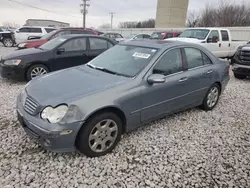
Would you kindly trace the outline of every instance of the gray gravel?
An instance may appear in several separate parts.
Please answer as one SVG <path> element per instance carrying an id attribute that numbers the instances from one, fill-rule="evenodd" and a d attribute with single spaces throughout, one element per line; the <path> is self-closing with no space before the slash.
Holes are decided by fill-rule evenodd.
<path id="1" fill-rule="evenodd" d="M 194 109 L 176 114 L 146 126 L 133 133 L 124 135 L 122 140 L 114 152 L 103 157 L 91 159 L 76 153 L 58 154 L 45 151 L 26 135 L 16 120 L 15 101 L 17 95 L 25 84 L 7 80 L 0 78 L 0 105 L 1 109 L 0 120 L 0 187 L 80 187 L 129 187 L 133 188 L 138 187 L 234 187 L 250 187 L 250 181 L 250 80 L 240 81 L 232 78 L 217 107 L 211 112 L 204 112 L 198 109 Z M 0 54 L 7 53 L 6 48 L 0 47 Z"/>

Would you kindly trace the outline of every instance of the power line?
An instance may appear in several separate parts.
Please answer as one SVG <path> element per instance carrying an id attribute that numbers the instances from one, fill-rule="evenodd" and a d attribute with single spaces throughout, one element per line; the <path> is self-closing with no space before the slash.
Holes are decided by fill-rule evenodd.
<path id="1" fill-rule="evenodd" d="M 113 27 L 113 18 L 115 13 L 114 12 L 110 12 L 111 18 L 111 30 Z"/>
<path id="2" fill-rule="evenodd" d="M 8 1 L 19 4 L 25 6 L 36 9 L 41 10 L 43 11 L 52 13 L 60 15 L 73 17 L 77 18 L 81 18 L 76 16 L 65 14 L 64 14 L 56 12 L 46 9 L 41 8 L 31 5 L 24 3 L 19 2 L 14 0 L 8 0 Z"/>
<path id="3" fill-rule="evenodd" d="M 91 4 L 86 3 L 91 0 L 82 0 L 83 2 L 83 3 L 79 5 L 84 8 L 80 10 L 82 11 L 81 12 L 83 15 L 83 28 L 86 28 L 86 15 L 88 12 L 87 11 L 87 7 L 91 6 L 89 5 Z"/>

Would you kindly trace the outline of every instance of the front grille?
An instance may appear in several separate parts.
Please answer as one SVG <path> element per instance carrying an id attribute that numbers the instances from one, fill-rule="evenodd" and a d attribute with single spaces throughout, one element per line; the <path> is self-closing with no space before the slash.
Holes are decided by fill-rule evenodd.
<path id="1" fill-rule="evenodd" d="M 250 65 L 250 51 L 245 50 L 241 50 L 239 54 L 239 59 L 241 62 L 241 64 L 248 65 Z"/>
<path id="2" fill-rule="evenodd" d="M 35 101 L 29 97 L 27 97 L 25 101 L 24 107 L 25 111 L 32 115 L 35 115 L 39 106 L 39 104 Z"/>

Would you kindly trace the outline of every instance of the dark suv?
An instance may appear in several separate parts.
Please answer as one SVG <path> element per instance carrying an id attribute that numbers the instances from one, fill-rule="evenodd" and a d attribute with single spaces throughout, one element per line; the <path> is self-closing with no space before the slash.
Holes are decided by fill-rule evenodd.
<path id="1" fill-rule="evenodd" d="M 44 44 L 52 39 L 53 39 L 60 36 L 74 34 L 89 34 L 96 35 L 100 34 L 98 32 L 91 29 L 83 28 L 61 28 L 63 29 L 55 30 L 43 36 L 39 39 L 35 40 L 29 40 L 25 42 L 21 43 L 18 45 L 18 49 L 35 48 L 37 48 Z"/>
<path id="2" fill-rule="evenodd" d="M 235 78 L 240 79 L 244 79 L 248 76 L 250 76 L 250 44 L 247 44 L 247 45 L 239 47 L 236 53 L 236 54 L 232 60 L 232 65 Z"/>

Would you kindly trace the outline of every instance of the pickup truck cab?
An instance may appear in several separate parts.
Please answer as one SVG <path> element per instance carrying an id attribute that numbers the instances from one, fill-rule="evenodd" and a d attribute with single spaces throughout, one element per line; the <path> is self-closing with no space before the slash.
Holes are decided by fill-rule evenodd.
<path id="1" fill-rule="evenodd" d="M 187 29 L 177 38 L 166 39 L 166 40 L 177 41 L 187 42 L 199 44 L 211 51 L 213 54 L 219 58 L 228 58 L 232 59 L 236 53 L 239 46 L 241 46 L 247 44 L 247 41 L 238 41 L 232 40 L 231 34 L 229 30 L 222 28 L 190 28 L 192 29 Z"/>

